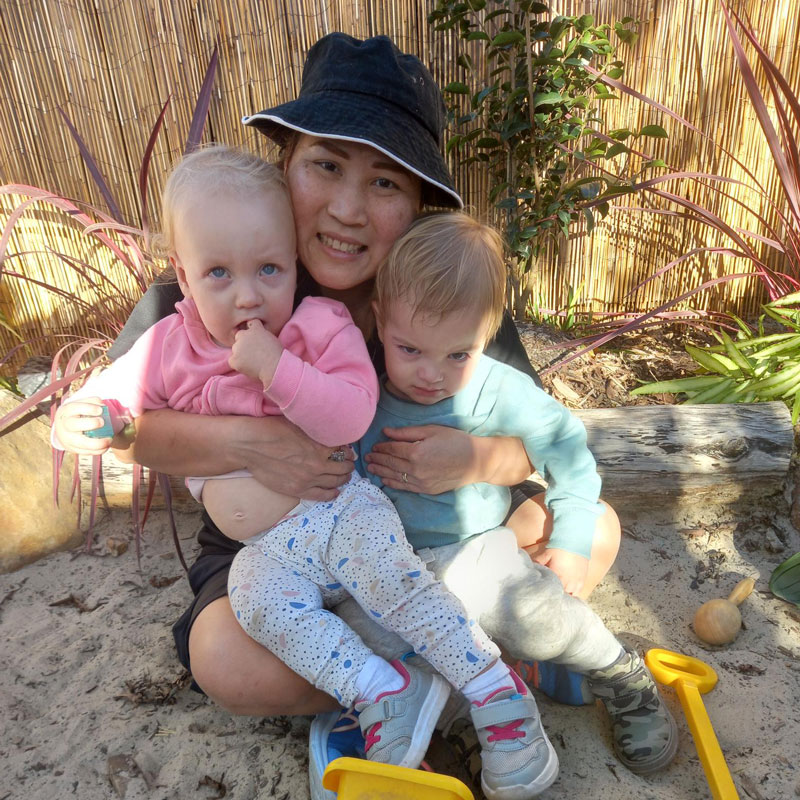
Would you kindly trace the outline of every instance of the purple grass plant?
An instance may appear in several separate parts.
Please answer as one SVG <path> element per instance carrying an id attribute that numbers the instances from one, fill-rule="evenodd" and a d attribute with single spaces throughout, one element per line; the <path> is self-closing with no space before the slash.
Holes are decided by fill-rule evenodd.
<path id="1" fill-rule="evenodd" d="M 38 187 L 16 184 L 0 185 L 0 193 L 24 198 L 13 210 L 0 234 L 0 279 L 26 281 L 69 302 L 72 308 L 89 318 L 98 329 L 97 336 L 62 335 L 66 341 L 53 356 L 49 383 L 0 419 L 0 432 L 42 402 L 52 400 L 50 408 L 51 424 L 59 404 L 73 383 L 80 382 L 105 361 L 105 354 L 113 339 L 122 329 L 134 305 L 157 275 L 158 267 L 145 246 L 149 225 L 148 186 L 152 154 L 170 102 L 167 98 L 149 136 L 138 174 L 140 226 L 125 224 L 118 204 L 94 157 L 73 124 L 60 108 L 61 117 L 76 142 L 82 157 L 107 206 L 107 213 L 88 204 Z M 43 254 L 36 251 L 7 254 L 8 244 L 15 226 L 30 209 L 43 205 L 65 216 L 132 277 L 135 290 L 133 294 L 124 290 L 105 272 L 92 264 L 65 253 L 48 250 L 79 277 L 81 288 L 90 290 L 95 300 L 90 304 L 77 292 L 31 277 L 25 273 L 25 260 Z M 179 544 L 172 508 L 172 496 L 168 477 L 150 470 L 144 509 L 140 514 L 140 497 L 143 479 L 143 467 L 134 464 L 131 501 L 137 559 L 141 553 L 141 535 L 158 483 L 164 496 L 176 550 L 185 570 L 186 564 Z M 207 118 L 218 61 L 218 49 L 215 45 L 195 106 L 183 154 L 190 153 L 200 145 Z M 101 456 L 95 456 L 92 462 L 86 549 L 91 551 L 97 508 L 102 495 Z M 53 449 L 53 503 L 58 504 L 59 475 L 65 452 Z M 81 520 L 81 480 L 76 457 L 71 497 L 78 500 L 78 525 Z M 37 340 L 21 341 L 0 359 L 0 366 L 14 358 L 20 350 L 36 346 Z"/>
<path id="2" fill-rule="evenodd" d="M 695 257 L 716 254 L 745 260 L 748 266 L 746 270 L 705 281 L 643 314 L 609 315 L 593 321 L 591 334 L 574 342 L 578 349 L 547 370 L 553 370 L 625 333 L 646 328 L 660 321 L 686 323 L 717 334 L 722 346 L 726 329 L 735 331 L 739 340 L 760 336 L 759 332 L 731 314 L 687 310 L 676 312 L 673 307 L 700 293 L 731 281 L 755 277 L 761 284 L 771 305 L 800 290 L 800 154 L 797 143 L 797 133 L 800 129 L 800 100 L 760 42 L 750 23 L 733 9 L 730 0 L 718 0 L 736 59 L 737 68 L 762 130 L 778 180 L 781 196 L 776 200 L 758 179 L 751 168 L 699 128 L 667 107 L 607 75 L 595 74 L 612 89 L 629 95 L 667 116 L 712 144 L 742 170 L 748 182 L 713 173 L 673 170 L 637 183 L 632 187 L 637 195 L 664 201 L 681 209 L 673 210 L 650 206 L 614 207 L 617 212 L 669 215 L 694 222 L 722 236 L 728 244 L 696 247 L 676 257 L 636 286 L 629 294 L 687 260 Z M 705 206 L 680 193 L 680 186 L 687 182 L 706 189 L 746 210 L 754 224 L 747 228 L 736 227 Z M 766 213 L 758 211 L 756 202 L 746 203 L 725 190 L 735 185 L 747 187 L 778 223 L 771 222 Z M 782 269 L 778 272 L 767 264 L 762 249 L 780 254 Z M 768 88 L 766 96 L 761 90 L 755 71 L 759 71 Z M 775 109 L 777 128 L 768 110 L 768 98 Z M 630 151 L 652 164 L 653 160 L 648 154 Z M 748 42 L 756 58 L 748 58 L 745 48 Z M 780 362 L 774 365 L 778 373 L 784 368 Z"/>

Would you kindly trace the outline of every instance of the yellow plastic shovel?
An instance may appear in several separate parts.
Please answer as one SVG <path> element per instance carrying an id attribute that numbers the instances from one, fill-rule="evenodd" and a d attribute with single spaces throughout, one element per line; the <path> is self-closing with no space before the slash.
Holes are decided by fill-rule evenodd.
<path id="1" fill-rule="evenodd" d="M 348 757 L 341 757 L 329 763 L 323 775 L 322 782 L 324 787 L 337 793 L 338 800 L 474 800 L 472 792 L 456 778 L 435 773 L 384 764 Z"/>
<path id="2" fill-rule="evenodd" d="M 645 658 L 646 664 L 657 681 L 675 688 L 688 722 L 714 800 L 738 800 L 738 795 L 701 696 L 713 689 L 718 680 L 716 672 L 708 665 L 698 659 L 664 649 L 657 648 L 647 651 Z"/>

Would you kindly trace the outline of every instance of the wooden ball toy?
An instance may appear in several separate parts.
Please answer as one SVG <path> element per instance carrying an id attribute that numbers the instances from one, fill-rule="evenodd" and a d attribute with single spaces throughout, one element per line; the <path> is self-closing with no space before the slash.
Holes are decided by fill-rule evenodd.
<path id="1" fill-rule="evenodd" d="M 752 592 L 756 581 L 752 578 L 743 578 L 735 587 L 727 599 L 714 599 L 703 604 L 695 613 L 693 627 L 698 637 L 707 643 L 715 645 L 728 644 L 736 638 L 741 627 L 742 620 L 738 605 Z"/>

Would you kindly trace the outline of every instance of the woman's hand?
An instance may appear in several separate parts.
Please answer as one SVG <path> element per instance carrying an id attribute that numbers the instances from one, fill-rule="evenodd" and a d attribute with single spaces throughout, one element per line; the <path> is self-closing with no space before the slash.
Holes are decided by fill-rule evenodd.
<path id="1" fill-rule="evenodd" d="M 260 431 L 260 437 L 246 435 L 237 444 L 244 460 L 244 465 L 260 483 L 283 494 L 315 501 L 330 501 L 338 495 L 338 488 L 348 481 L 354 468 L 354 453 L 350 447 L 334 448 L 321 445 L 311 439 L 299 428 L 282 417 L 273 417 L 269 432 Z M 343 461 L 330 460 L 334 451 L 342 452 Z M 259 423 L 265 421 L 252 418 L 242 419 Z"/>
<path id="2" fill-rule="evenodd" d="M 131 449 L 114 452 L 125 463 L 135 461 L 156 470 L 175 475 L 212 476 L 240 469 L 248 469 L 258 481 L 276 492 L 315 501 L 330 501 L 338 495 L 338 488 L 348 481 L 353 468 L 353 452 L 345 447 L 346 461 L 330 461 L 329 457 L 334 449 L 316 443 L 283 417 L 205 416 L 163 409 L 147 412 L 136 420 L 136 434 Z"/>
<path id="3" fill-rule="evenodd" d="M 579 596 L 584 586 L 589 566 L 589 559 L 584 557 L 564 550 L 553 548 L 546 548 L 541 554 L 532 557 L 534 561 L 548 567 L 556 573 L 561 581 L 567 593 L 574 596 Z"/>
<path id="4" fill-rule="evenodd" d="M 109 450 L 112 442 L 112 438 L 93 438 L 86 436 L 85 432 L 103 427 L 103 420 L 102 416 L 104 405 L 100 397 L 90 397 L 72 402 L 66 402 L 60 405 L 56 412 L 53 428 L 58 442 L 64 450 L 81 455 L 101 455 Z"/>
<path id="5" fill-rule="evenodd" d="M 390 441 L 377 443 L 365 457 L 369 472 L 380 477 L 389 488 L 429 494 L 438 494 L 478 482 L 486 482 L 498 485 L 512 485 L 528 477 L 532 470 L 522 443 L 517 439 L 498 437 L 476 437 L 454 428 L 436 425 L 382 429 Z"/>
<path id="6" fill-rule="evenodd" d="M 470 435 L 454 428 L 435 425 L 398 428 L 384 428 L 383 432 L 391 441 L 377 443 L 365 457 L 368 471 L 380 477 L 389 488 L 428 494 L 439 494 L 475 482 L 476 460 Z"/>

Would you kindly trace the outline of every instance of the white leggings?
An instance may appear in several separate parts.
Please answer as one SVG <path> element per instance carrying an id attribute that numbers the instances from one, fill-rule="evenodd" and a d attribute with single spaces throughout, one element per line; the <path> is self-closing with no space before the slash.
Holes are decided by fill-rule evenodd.
<path id="1" fill-rule="evenodd" d="M 458 690 L 499 657 L 499 650 L 475 621 L 469 618 L 462 604 L 430 573 L 406 540 L 400 520 L 389 498 L 368 481 L 355 475 L 332 502 L 299 507 L 237 554 L 230 569 L 228 588 L 232 608 L 245 631 L 286 663 L 294 671 L 347 706 L 356 700 L 355 680 L 372 652 L 346 623 L 326 609 L 351 595 L 367 615 L 382 627 L 400 635 Z"/>

